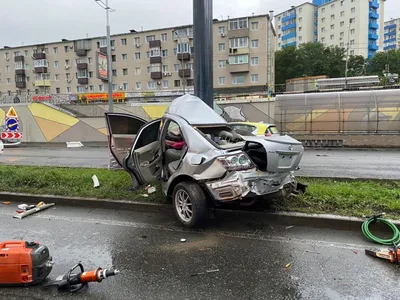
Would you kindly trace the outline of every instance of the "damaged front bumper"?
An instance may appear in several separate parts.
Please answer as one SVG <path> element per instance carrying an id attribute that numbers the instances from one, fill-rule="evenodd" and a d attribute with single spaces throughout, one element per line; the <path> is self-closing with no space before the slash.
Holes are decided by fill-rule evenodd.
<path id="1" fill-rule="evenodd" d="M 252 170 L 232 172 L 222 179 L 217 181 L 206 182 L 206 187 L 216 201 L 222 201 L 222 202 L 239 200 L 243 198 L 272 194 L 284 189 L 294 189 L 296 185 L 296 179 L 293 171 L 285 173 L 276 173 L 262 172 L 252 169 Z"/>

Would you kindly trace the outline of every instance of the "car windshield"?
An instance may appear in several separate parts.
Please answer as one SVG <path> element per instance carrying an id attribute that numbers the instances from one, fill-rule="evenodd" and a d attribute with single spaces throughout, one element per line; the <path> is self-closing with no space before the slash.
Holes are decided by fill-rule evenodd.
<path id="1" fill-rule="evenodd" d="M 277 128 L 275 127 L 277 126 L 270 126 L 268 129 L 271 134 L 278 134 L 279 132 Z"/>

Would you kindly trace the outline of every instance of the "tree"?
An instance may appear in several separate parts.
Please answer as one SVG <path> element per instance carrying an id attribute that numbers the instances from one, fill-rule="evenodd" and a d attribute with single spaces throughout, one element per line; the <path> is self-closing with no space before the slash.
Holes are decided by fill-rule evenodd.
<path id="1" fill-rule="evenodd" d="M 365 58 L 361 55 L 357 55 L 353 56 L 349 56 L 348 61 L 348 75 L 349 77 L 354 76 L 363 76 L 365 73 L 365 66 L 366 62 Z"/>
<path id="2" fill-rule="evenodd" d="M 376 75 L 383 76 L 383 72 L 386 68 L 386 65 L 388 65 L 390 73 L 395 73 L 400 74 L 400 50 L 391 50 L 387 52 L 379 52 L 372 58 L 367 60 L 366 69 L 368 75 Z"/>
<path id="3" fill-rule="evenodd" d="M 287 79 L 298 77 L 301 69 L 301 67 L 298 63 L 297 55 L 297 51 L 296 47 L 293 46 L 277 51 L 275 55 L 275 74 L 276 72 L 275 80 L 276 84 L 285 84 Z"/>

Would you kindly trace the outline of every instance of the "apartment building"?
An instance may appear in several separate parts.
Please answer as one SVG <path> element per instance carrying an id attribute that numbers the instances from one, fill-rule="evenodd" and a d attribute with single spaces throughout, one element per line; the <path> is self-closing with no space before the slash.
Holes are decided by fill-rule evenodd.
<path id="1" fill-rule="evenodd" d="M 278 15 L 275 21 L 278 39 L 277 49 L 282 49 L 290 45 L 298 46 L 300 42 L 305 42 L 318 41 L 323 43 L 328 46 L 340 46 L 347 49 L 347 45 L 349 45 L 349 54 L 354 55 L 361 55 L 365 57 L 373 57 L 377 51 L 383 49 L 384 6 L 385 0 L 313 0 L 312 3 L 304 3 Z M 307 17 L 302 16 L 303 24 L 299 27 L 299 19 L 300 9 Z M 300 33 L 300 27 L 303 33 Z"/>
<path id="2" fill-rule="evenodd" d="M 102 80 L 107 78 L 107 69 L 104 68 L 107 45 L 104 36 L 77 40 L 63 39 L 58 42 L 11 48 L 7 47 L 0 49 L 0 92 L 70 94 L 103 93 L 107 92 L 107 83 Z M 193 59 L 196 54 L 193 50 L 194 37 L 192 25 L 137 32 L 133 29 L 128 33 L 111 35 L 113 91 L 137 92 L 145 91 L 182 90 L 182 84 L 189 88 L 194 85 Z M 213 20 L 213 38 L 214 88 L 218 91 L 228 90 L 232 91 L 244 89 L 249 90 L 265 90 L 266 82 L 274 86 L 274 71 L 275 33 L 269 15 L 260 15 L 224 20 Z"/>
<path id="3" fill-rule="evenodd" d="M 400 48 L 400 18 L 396 18 L 398 19 L 392 19 L 384 23 L 384 46 L 382 50 L 387 51 Z"/>
<path id="4" fill-rule="evenodd" d="M 275 28 L 277 36 L 276 42 L 277 44 L 276 48 L 279 50 L 291 46 L 297 46 L 303 43 L 312 42 L 316 41 L 316 17 L 315 17 L 317 6 L 311 3 L 307 2 L 297 6 L 293 6 L 288 10 L 281 13 L 275 16 Z"/>

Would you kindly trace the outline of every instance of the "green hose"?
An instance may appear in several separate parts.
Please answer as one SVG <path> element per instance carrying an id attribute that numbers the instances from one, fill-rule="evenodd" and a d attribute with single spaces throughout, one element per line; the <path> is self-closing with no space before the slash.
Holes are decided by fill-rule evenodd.
<path id="1" fill-rule="evenodd" d="M 400 232 L 396 225 L 394 224 L 390 221 L 386 219 L 377 217 L 371 217 L 366 221 L 362 224 L 361 228 L 364 235 L 366 237 L 372 241 L 383 245 L 392 245 L 390 246 L 396 245 L 396 246 L 400 244 Z M 370 232 L 369 227 L 371 223 L 372 223 L 375 222 L 382 223 L 387 225 L 392 229 L 393 233 L 393 237 L 390 239 L 381 239 L 375 236 Z"/>

